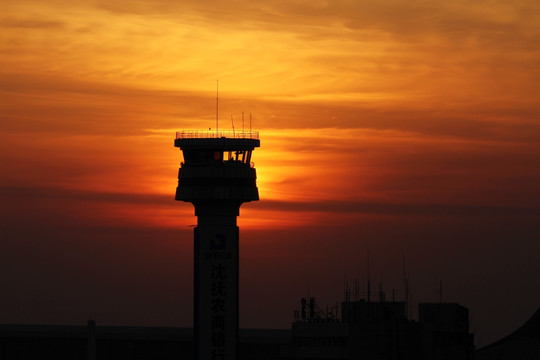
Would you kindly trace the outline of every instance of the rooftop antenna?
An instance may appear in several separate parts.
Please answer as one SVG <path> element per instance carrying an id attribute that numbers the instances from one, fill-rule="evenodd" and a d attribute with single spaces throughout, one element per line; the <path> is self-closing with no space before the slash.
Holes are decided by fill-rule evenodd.
<path id="1" fill-rule="evenodd" d="M 442 303 L 443 297 L 443 282 L 441 278 L 440 282 L 439 293 L 439 302 Z"/>
<path id="2" fill-rule="evenodd" d="M 219 80 L 217 80 L 216 83 L 216 137 L 218 137 L 218 132 L 219 126 L 218 128 L 219 112 L 219 104 L 218 100 L 219 88 Z"/>
<path id="3" fill-rule="evenodd" d="M 412 298 L 410 292 L 409 284 L 409 280 L 407 272 L 406 267 L 405 253 L 403 253 L 403 271 L 404 281 L 405 301 L 407 314 L 411 319 L 412 317 Z"/>
<path id="4" fill-rule="evenodd" d="M 245 131 L 244 124 L 244 113 L 242 110 L 242 131 L 243 135 Z"/>
<path id="5" fill-rule="evenodd" d="M 404 293 L 404 297 L 406 309 L 406 312 L 408 312 L 408 288 L 406 270 L 405 256 L 404 252 L 402 256 L 403 260 L 403 269 Z"/>
<path id="6" fill-rule="evenodd" d="M 231 118 L 233 133 L 233 137 L 235 137 L 235 132 L 234 123 L 233 116 L 231 113 Z"/>
<path id="7" fill-rule="evenodd" d="M 370 302 L 371 295 L 370 276 L 370 259 L 369 248 L 367 251 L 367 300 L 369 304 Z"/>

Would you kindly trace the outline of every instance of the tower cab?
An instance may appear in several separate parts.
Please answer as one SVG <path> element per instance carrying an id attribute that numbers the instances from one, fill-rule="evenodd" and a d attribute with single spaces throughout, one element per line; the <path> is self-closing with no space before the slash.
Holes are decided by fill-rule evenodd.
<path id="1" fill-rule="evenodd" d="M 187 166 L 210 166 L 233 165 L 250 164 L 251 160 L 252 150 L 234 150 L 210 149 L 188 149 L 183 150 L 184 162 Z"/>
<path id="2" fill-rule="evenodd" d="M 256 132 L 221 132 L 217 135 L 215 132 L 184 131 L 176 133 L 175 146 L 182 150 L 183 158 L 178 175 L 179 180 L 176 195 L 176 200 L 198 203 L 214 200 L 234 202 L 238 204 L 259 199 L 256 183 L 256 172 L 252 162 L 252 153 L 255 148 L 260 146 L 260 141 Z"/>

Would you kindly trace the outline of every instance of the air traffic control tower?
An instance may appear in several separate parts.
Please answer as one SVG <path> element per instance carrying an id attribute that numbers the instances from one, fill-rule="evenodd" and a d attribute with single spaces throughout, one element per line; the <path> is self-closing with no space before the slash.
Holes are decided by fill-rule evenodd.
<path id="1" fill-rule="evenodd" d="M 255 169 L 251 160 L 252 151 L 261 144 L 257 132 L 211 131 L 189 131 L 176 132 L 175 146 L 182 150 L 184 159 L 179 170 L 175 200 L 190 202 L 194 205 L 197 218 L 197 225 L 194 230 L 194 318 L 195 352 L 197 360 L 236 360 L 238 356 L 239 286 L 239 229 L 236 221 L 241 203 L 259 200 Z"/>

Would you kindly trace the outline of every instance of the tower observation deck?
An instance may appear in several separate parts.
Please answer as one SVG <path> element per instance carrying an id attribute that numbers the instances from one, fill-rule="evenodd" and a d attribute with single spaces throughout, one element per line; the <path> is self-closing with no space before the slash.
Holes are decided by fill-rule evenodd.
<path id="1" fill-rule="evenodd" d="M 259 200 L 255 169 L 251 160 L 253 150 L 260 145 L 258 133 L 250 131 L 201 131 L 187 130 L 176 132 L 175 146 L 182 150 L 184 160 L 181 164 L 178 175 L 178 184 L 175 200 L 190 202 L 194 205 L 197 218 L 197 225 L 194 230 L 194 323 L 196 360 L 222 359 L 231 360 L 238 358 L 238 315 L 239 233 L 237 222 L 241 203 Z"/>

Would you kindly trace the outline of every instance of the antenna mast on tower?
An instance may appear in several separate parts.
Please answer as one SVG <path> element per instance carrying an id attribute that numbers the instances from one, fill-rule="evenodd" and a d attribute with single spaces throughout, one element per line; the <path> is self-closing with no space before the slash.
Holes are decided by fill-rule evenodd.
<path id="1" fill-rule="evenodd" d="M 219 105 L 218 99 L 219 89 L 219 80 L 217 80 L 216 83 L 216 136 L 217 138 L 219 128 L 218 124 L 219 114 L 219 109 L 218 105 Z"/>

